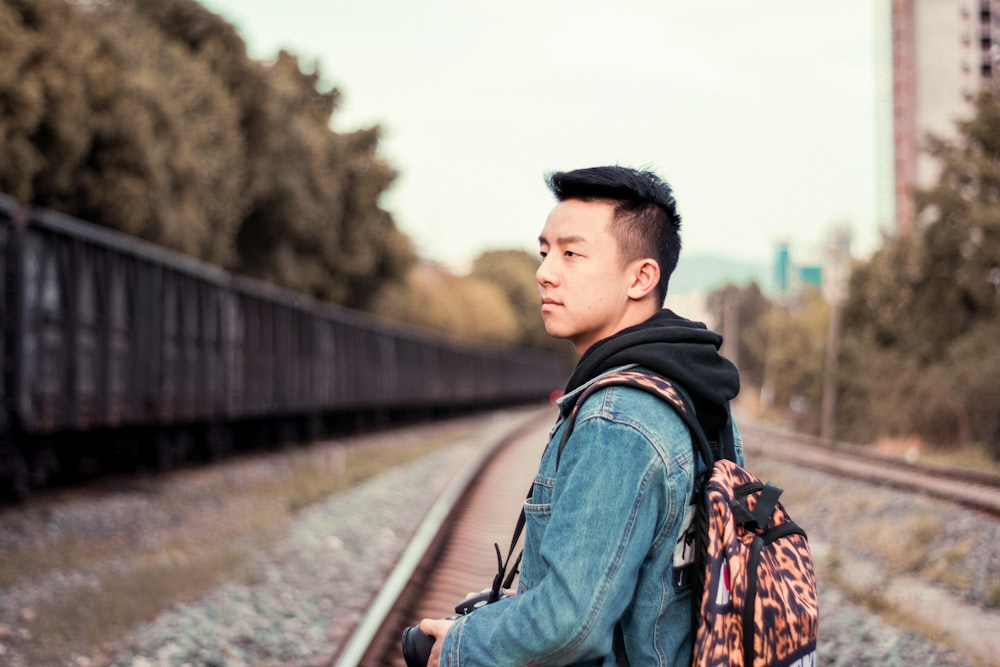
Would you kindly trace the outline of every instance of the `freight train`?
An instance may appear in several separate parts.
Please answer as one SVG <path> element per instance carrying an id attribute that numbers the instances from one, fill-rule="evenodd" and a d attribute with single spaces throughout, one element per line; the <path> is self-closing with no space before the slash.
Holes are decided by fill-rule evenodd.
<path id="1" fill-rule="evenodd" d="M 319 301 L 305 295 L 237 275 L 143 241 L 49 211 L 23 207 L 0 194 L 0 490 L 20 496 L 84 465 L 100 470 L 165 469 L 195 458 L 221 458 L 237 447 L 258 443 L 311 439 L 337 429 L 401 418 L 429 418 L 458 411 L 544 400 L 568 375 L 564 358 L 538 351 L 494 348 L 462 344 Z"/>

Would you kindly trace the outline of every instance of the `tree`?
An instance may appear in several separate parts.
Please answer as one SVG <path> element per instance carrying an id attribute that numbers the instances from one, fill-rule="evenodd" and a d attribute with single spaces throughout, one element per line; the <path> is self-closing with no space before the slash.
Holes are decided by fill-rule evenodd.
<path id="1" fill-rule="evenodd" d="M 454 275 L 444 267 L 435 263 L 419 264 L 408 276 L 405 282 L 385 290 L 375 303 L 374 312 L 388 319 L 413 324 L 464 341 L 511 345 L 516 343 L 519 328 L 516 316 L 502 290 L 495 285 L 479 279 Z"/>
<path id="2" fill-rule="evenodd" d="M 762 319 L 762 328 L 767 337 L 764 347 L 762 394 L 762 408 L 766 410 L 775 409 L 781 416 L 789 418 L 798 430 L 815 434 L 819 432 L 823 374 L 829 313 L 829 307 L 819 290 L 807 287 L 792 303 L 774 302 Z"/>
<path id="3" fill-rule="evenodd" d="M 545 331 L 544 323 L 541 317 L 539 289 L 535 276 L 538 266 L 538 257 L 521 250 L 494 250 L 483 253 L 474 261 L 470 277 L 495 285 L 502 291 L 516 318 L 518 329 L 516 340 L 517 344 L 527 347 L 564 352 L 567 348 L 565 342 L 554 339 Z"/>
<path id="4" fill-rule="evenodd" d="M 79 63 L 81 56 L 89 60 L 97 57 L 102 45 L 91 31 L 78 29 L 79 12 L 63 0 L 4 0 L 0 5 L 0 148 L 0 189 L 22 201 L 28 201 L 34 193 L 36 179 L 45 172 L 53 184 L 67 189 L 65 172 L 58 168 L 63 163 L 78 164 L 87 150 L 86 126 L 74 127 L 74 118 L 85 117 L 88 99 L 87 80 Z"/>
<path id="5" fill-rule="evenodd" d="M 928 138 L 929 149 L 942 168 L 936 185 L 917 193 L 919 225 L 888 240 L 867 265 L 854 272 L 845 311 L 845 341 L 841 381 L 842 425 L 845 431 L 863 434 L 918 435 L 939 444 L 978 440 L 1000 456 L 1000 435 L 996 415 L 1000 414 L 1000 379 L 990 372 L 1000 366 L 1000 351 L 994 342 L 1000 334 L 1000 102 L 986 92 L 977 99 L 975 117 L 957 124 L 958 139 Z"/>
<path id="6" fill-rule="evenodd" d="M 731 337 L 738 346 L 733 357 L 737 360 L 743 386 L 760 388 L 763 384 L 764 366 L 768 333 L 765 327 L 765 318 L 771 304 L 754 280 L 742 287 L 730 283 L 710 293 L 706 301 L 707 310 L 720 325 L 729 346 Z"/>
<path id="7" fill-rule="evenodd" d="M 12 78 L 0 81 L 1 94 L 10 101 L 0 116 L 4 144 L 11 146 L 10 160 L 0 164 L 0 187 L 24 202 L 54 209 L 129 233 L 222 265 L 233 264 L 232 235 L 240 219 L 239 193 L 244 189 L 240 166 L 244 150 L 233 105 L 214 85 L 210 70 L 164 40 L 160 33 L 133 14 L 97 5 L 86 11 L 64 0 L 24 0 L 3 5 L 10 20 L 0 23 L 3 41 L 20 46 L 6 69 Z"/>
<path id="8" fill-rule="evenodd" d="M 228 268 L 353 307 L 366 308 L 385 285 L 402 280 L 414 260 L 413 246 L 378 202 L 397 174 L 378 154 L 378 127 L 338 134 L 330 128 L 340 91 L 324 84 L 318 68 L 303 67 L 295 55 L 282 51 L 271 64 L 248 59 L 246 46 L 231 25 L 193 0 L 106 0 L 84 4 L 69 0 L 0 0 L 0 189 L 24 203 L 50 208 L 129 233 Z"/>
<path id="9" fill-rule="evenodd" d="M 294 54 L 282 50 L 270 65 L 248 60 L 245 45 L 228 23 L 191 0 L 162 0 L 153 4 L 142 0 L 117 0 L 138 9 L 174 41 L 211 67 L 223 88 L 233 97 L 241 114 L 239 125 L 246 140 L 246 213 L 235 239 L 239 254 L 237 270 L 351 307 L 369 308 L 382 286 L 403 280 L 415 258 L 411 242 L 399 231 L 391 215 L 379 206 L 379 199 L 395 180 L 396 172 L 377 155 L 379 129 L 374 127 L 339 135 L 329 127 L 341 95 L 337 88 L 324 86 L 319 66 L 305 68 Z"/>

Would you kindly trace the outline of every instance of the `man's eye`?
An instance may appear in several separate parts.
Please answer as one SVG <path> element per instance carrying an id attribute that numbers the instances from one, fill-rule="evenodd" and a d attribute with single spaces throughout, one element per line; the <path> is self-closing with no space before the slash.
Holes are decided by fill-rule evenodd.
<path id="1" fill-rule="evenodd" d="M 540 251 L 539 254 L 540 258 L 544 259 L 547 255 L 548 253 L 545 251 Z"/>

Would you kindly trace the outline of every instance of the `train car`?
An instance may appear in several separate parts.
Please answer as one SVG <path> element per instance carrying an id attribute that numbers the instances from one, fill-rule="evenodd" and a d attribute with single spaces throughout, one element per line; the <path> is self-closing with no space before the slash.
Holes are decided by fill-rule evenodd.
<path id="1" fill-rule="evenodd" d="M 13 201 L 0 195 L 0 487 L 7 486 L 4 481 L 24 478 L 26 474 L 19 457 L 15 455 L 14 446 L 10 436 L 9 415 L 7 393 L 7 373 L 9 366 L 7 350 L 7 326 L 8 316 L 6 307 L 8 299 L 7 274 L 7 254 L 8 239 L 14 216 L 18 210 Z"/>
<path id="2" fill-rule="evenodd" d="M 51 212 L 18 207 L 12 200 L 0 196 L 0 303 L 2 378 L 0 390 L 0 480 L 20 494 L 86 462 L 101 469 L 168 468 L 188 459 L 223 457 L 236 443 L 314 438 L 336 427 L 538 400 L 560 385 L 568 372 L 562 360 L 539 352 L 464 345 L 381 321 L 366 314 L 320 302 L 308 296 L 233 274 L 143 241 Z"/>

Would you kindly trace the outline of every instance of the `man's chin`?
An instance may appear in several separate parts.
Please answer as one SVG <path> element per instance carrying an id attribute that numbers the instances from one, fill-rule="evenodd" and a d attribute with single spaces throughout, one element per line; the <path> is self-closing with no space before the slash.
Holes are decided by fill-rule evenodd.
<path id="1" fill-rule="evenodd" d="M 547 322 L 545 322 L 545 330 L 548 335 L 553 338 L 567 340 L 572 336 L 563 328 L 561 328 L 557 325 L 551 325 Z"/>

